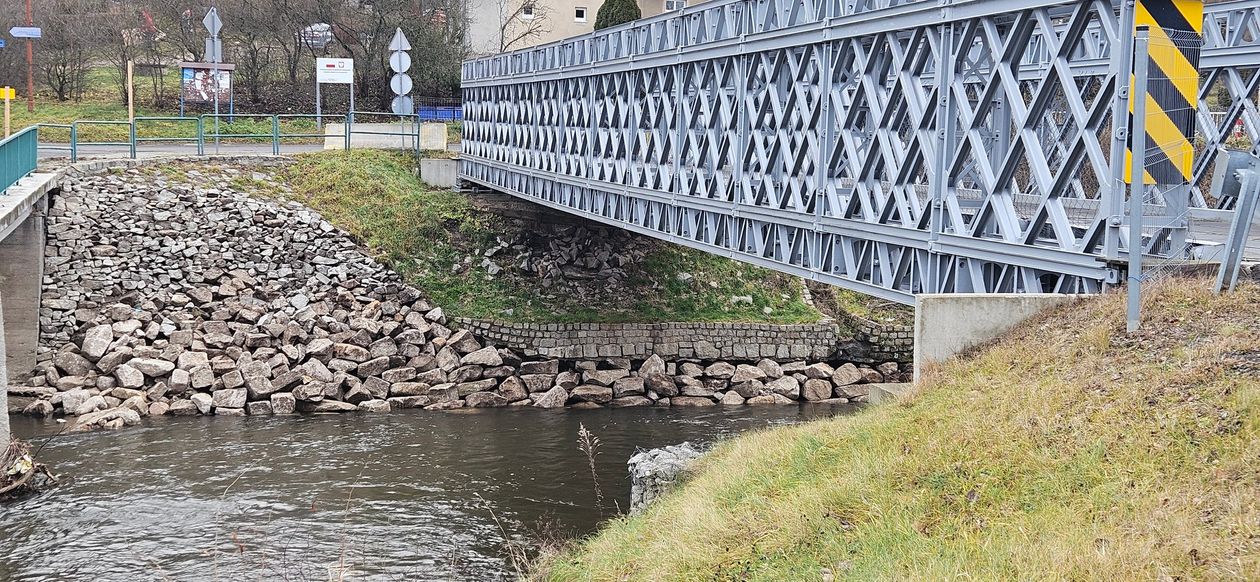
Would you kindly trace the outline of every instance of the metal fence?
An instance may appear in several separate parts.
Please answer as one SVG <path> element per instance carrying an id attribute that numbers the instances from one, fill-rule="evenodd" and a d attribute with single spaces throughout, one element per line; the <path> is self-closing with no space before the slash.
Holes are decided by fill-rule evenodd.
<path id="1" fill-rule="evenodd" d="M 405 148 L 420 152 L 422 123 L 443 122 L 447 113 L 430 111 L 404 116 L 383 112 L 353 111 L 346 114 L 218 114 L 208 113 L 193 117 L 143 116 L 130 120 L 77 120 L 67 124 L 46 123 L 35 126 L 44 130 L 44 141 L 38 142 L 38 148 L 45 151 L 64 152 L 74 162 L 89 148 L 126 149 L 128 157 L 134 158 L 143 153 L 147 144 L 166 144 L 185 145 L 194 149 L 196 155 L 205 155 L 208 149 L 225 142 L 269 144 L 272 155 L 280 155 L 284 145 L 299 141 L 321 140 L 326 148 L 335 143 L 343 149 L 350 149 L 352 136 L 359 135 L 397 137 Z M 323 132 L 323 125 L 330 120 L 341 125 L 341 134 Z M 368 129 L 365 119 L 385 120 L 388 130 L 380 130 L 378 122 Z M 155 128 L 160 125 L 184 127 L 182 131 L 158 132 Z M 110 133 L 109 128 L 124 128 Z"/>
<path id="2" fill-rule="evenodd" d="M 34 127 L 29 127 L 14 134 L 0 142 L 0 192 L 4 191 L 35 170 L 37 162 L 38 129 Z"/>

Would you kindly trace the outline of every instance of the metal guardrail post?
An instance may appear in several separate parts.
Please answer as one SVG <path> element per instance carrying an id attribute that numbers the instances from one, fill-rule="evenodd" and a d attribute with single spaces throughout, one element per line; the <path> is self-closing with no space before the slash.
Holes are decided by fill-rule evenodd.
<path id="1" fill-rule="evenodd" d="M 137 140 L 136 123 L 134 119 L 129 124 L 129 141 L 130 155 L 131 159 L 136 159 L 137 155 Z"/>
<path id="2" fill-rule="evenodd" d="M 1214 289 L 1215 293 L 1219 294 L 1223 291 L 1233 291 L 1237 281 L 1254 214 L 1257 206 L 1257 200 L 1260 196 L 1260 175 L 1251 169 L 1242 169 L 1238 171 L 1240 177 L 1241 187 L 1235 204 L 1234 215 L 1230 228 Z"/>
<path id="3" fill-rule="evenodd" d="M 345 122 L 343 125 L 344 151 L 350 151 L 351 137 L 353 123 L 353 112 L 348 111 L 345 118 Z"/>
<path id="4" fill-rule="evenodd" d="M 78 128 L 79 120 L 71 121 L 71 156 L 72 162 L 77 162 L 78 156 L 77 157 L 78 141 L 77 137 L 78 135 Z"/>
<path id="5" fill-rule="evenodd" d="M 199 116 L 195 118 L 196 122 L 196 136 L 197 156 L 204 156 L 204 143 L 205 139 L 204 132 L 204 120 Z"/>
<path id="6" fill-rule="evenodd" d="M 1142 26 L 1137 28 L 1134 46 L 1134 85 L 1131 98 L 1133 106 L 1132 125 L 1130 129 L 1132 158 L 1130 165 L 1129 231 L 1128 235 L 1127 320 L 1127 331 L 1131 333 L 1137 331 L 1140 325 L 1140 312 L 1143 246 L 1142 241 L 1142 232 L 1146 182 L 1147 140 L 1145 122 L 1149 69 L 1148 65 L 1150 40 L 1148 27 Z"/>

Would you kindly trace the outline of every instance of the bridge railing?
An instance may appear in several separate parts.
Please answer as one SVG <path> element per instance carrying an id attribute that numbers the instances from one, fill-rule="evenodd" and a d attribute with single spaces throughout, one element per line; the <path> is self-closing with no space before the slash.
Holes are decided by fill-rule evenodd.
<path id="1" fill-rule="evenodd" d="M 464 116 L 461 178 L 632 230 L 900 301 L 910 301 L 915 293 L 983 291 L 1093 292 L 1119 279 L 1110 264 L 1124 254 L 1127 101 L 1135 12 L 1131 3 L 1106 0 L 980 0 L 888 2 L 813 0 L 721 0 L 546 45 L 467 61 L 463 71 Z M 1214 67 L 1260 61 L 1244 53 L 1213 53 Z M 1254 104 L 1254 86 L 1234 93 Z M 1260 0 L 1246 0 L 1230 8 L 1260 6 Z"/>
<path id="2" fill-rule="evenodd" d="M 270 143 L 272 155 L 279 155 L 285 142 L 339 139 L 343 149 L 351 149 L 351 136 L 397 137 L 405 148 L 420 152 L 422 124 L 432 122 L 435 115 L 458 119 L 456 112 L 447 110 L 439 114 L 427 110 L 404 116 L 387 112 L 355 111 L 344 114 L 218 114 L 208 113 L 193 117 L 157 116 L 137 117 L 133 120 L 76 120 L 67 124 L 46 123 L 35 126 L 43 129 L 47 135 L 37 146 L 44 151 L 64 151 L 72 161 L 77 161 L 86 148 L 126 148 L 129 157 L 136 158 L 146 143 L 185 144 L 195 147 L 196 155 L 205 155 L 207 143 L 234 142 Z M 339 136 L 322 132 L 322 123 L 342 122 L 343 133 Z M 363 119 L 384 119 L 390 127 L 383 131 L 369 126 Z M 187 126 L 187 133 L 164 131 L 179 126 Z M 361 120 L 356 125 L 355 116 Z"/>
<path id="3" fill-rule="evenodd" d="M 6 191 L 10 187 L 34 171 L 37 165 L 38 127 L 31 126 L 18 132 L 0 142 L 0 192 Z"/>

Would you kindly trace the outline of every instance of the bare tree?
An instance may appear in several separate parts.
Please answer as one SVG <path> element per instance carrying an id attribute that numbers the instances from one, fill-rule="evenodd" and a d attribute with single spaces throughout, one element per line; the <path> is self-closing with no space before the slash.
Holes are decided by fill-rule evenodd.
<path id="1" fill-rule="evenodd" d="M 547 23 L 551 12 L 547 7 L 540 5 L 534 0 L 495 0 L 498 5 L 500 18 L 499 27 L 499 51 L 503 52 L 514 49 L 530 40 L 548 32 Z"/>
<path id="2" fill-rule="evenodd" d="M 99 49 L 104 29 L 101 24 L 109 19 L 108 6 L 98 0 L 55 0 L 36 4 L 35 20 L 41 23 L 43 37 L 36 52 L 39 76 L 58 100 L 81 99 L 84 90 L 87 72 Z"/>
<path id="3" fill-rule="evenodd" d="M 224 0 L 217 5 L 220 13 L 231 18 L 232 27 L 225 26 L 222 33 L 226 47 L 237 67 L 236 75 L 246 90 L 251 101 L 256 102 L 261 101 L 263 85 L 272 72 L 274 46 L 272 42 L 274 38 L 272 30 L 280 19 L 272 3 L 266 0 Z"/>

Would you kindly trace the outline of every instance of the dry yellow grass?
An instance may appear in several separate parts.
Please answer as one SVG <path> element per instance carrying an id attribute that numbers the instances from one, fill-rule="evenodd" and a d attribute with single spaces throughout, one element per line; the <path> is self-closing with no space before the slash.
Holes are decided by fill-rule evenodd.
<path id="1" fill-rule="evenodd" d="M 847 417 L 755 433 L 732 440 L 707 457 L 694 479 L 640 517 L 616 519 L 595 536 L 543 562 L 535 576 L 555 580 L 944 580 L 1096 580 L 1260 579 L 1260 287 L 1246 286 L 1235 294 L 1215 298 L 1202 283 L 1177 281 L 1153 290 L 1142 333 L 1125 335 L 1122 294 L 1086 299 L 1046 314 L 987 349 L 929 372 L 924 390 L 906 402 Z"/>

